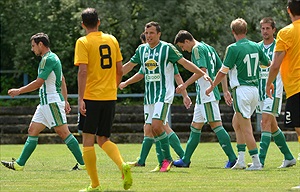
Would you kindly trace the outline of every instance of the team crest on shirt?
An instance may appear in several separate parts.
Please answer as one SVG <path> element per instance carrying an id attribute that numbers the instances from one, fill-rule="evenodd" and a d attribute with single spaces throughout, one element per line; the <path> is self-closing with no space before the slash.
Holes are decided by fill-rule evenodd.
<path id="1" fill-rule="evenodd" d="M 153 71 L 158 67 L 157 61 L 154 60 L 154 59 L 150 59 L 145 62 L 145 66 L 148 70 Z"/>

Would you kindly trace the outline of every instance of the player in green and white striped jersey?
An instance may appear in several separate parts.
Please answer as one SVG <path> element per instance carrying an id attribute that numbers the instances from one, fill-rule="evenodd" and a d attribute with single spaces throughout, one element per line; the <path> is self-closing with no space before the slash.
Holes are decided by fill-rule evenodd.
<path id="1" fill-rule="evenodd" d="M 213 93 L 209 97 L 205 93 L 206 89 L 211 85 L 202 78 L 200 78 L 196 75 L 191 76 L 185 83 L 179 86 L 176 90 L 177 93 L 196 81 L 196 101 L 193 118 L 190 128 L 191 130 L 189 140 L 188 140 L 185 152 L 184 157 L 178 160 L 174 161 L 174 165 L 178 167 L 189 167 L 191 161 L 190 160 L 193 153 L 200 141 L 202 127 L 205 123 L 209 123 L 212 129 L 215 133 L 223 150 L 229 159 L 224 168 L 231 168 L 236 162 L 236 156 L 232 148 L 229 135 L 222 125 L 222 124 L 219 106 L 219 100 L 221 99 L 219 91 L 217 87 L 214 88 Z M 194 64 L 209 75 L 211 79 L 214 79 L 216 72 L 222 67 L 222 62 L 213 47 L 203 42 L 198 42 L 188 31 L 182 30 L 177 33 L 174 42 L 184 51 L 192 52 L 191 59 Z M 231 97 L 227 85 L 227 78 L 222 81 L 224 94 L 229 98 L 229 102 L 231 102 Z"/>
<path id="2" fill-rule="evenodd" d="M 146 123 L 151 122 L 153 132 L 156 139 L 160 141 L 162 150 L 163 150 L 164 160 L 160 171 L 163 172 L 169 171 L 173 161 L 170 154 L 169 141 L 163 126 L 165 122 L 167 113 L 174 97 L 174 68 L 173 63 L 178 63 L 184 66 L 187 70 L 205 77 L 208 80 L 212 81 L 205 73 L 188 60 L 184 59 L 181 53 L 171 44 L 160 40 L 161 30 L 158 23 L 153 21 L 146 24 L 145 28 L 146 44 L 141 44 L 137 49 L 134 56 L 123 67 L 123 74 L 125 75 L 135 67 L 133 66 L 140 65 L 141 69 L 145 75 L 145 84 L 144 109 Z M 147 120 L 151 118 L 151 121 Z"/>
<path id="3" fill-rule="evenodd" d="M 149 172 L 156 172 L 160 171 L 162 165 L 163 159 L 164 161 L 160 143 L 159 141 L 155 140 L 152 131 L 151 124 L 151 120 L 152 119 L 148 118 L 144 125 L 144 138 L 142 144 L 140 155 L 137 159 L 138 160 L 131 162 L 127 162 L 132 166 L 136 166 L 141 167 L 145 166 L 145 162 L 153 143 L 155 143 L 156 149 L 156 153 L 158 161 L 158 165 L 152 170 Z M 168 120 L 168 114 L 166 118 L 166 122 L 164 125 L 164 129 L 166 132 L 168 136 L 170 145 L 178 156 L 182 158 L 184 154 L 184 151 L 181 146 L 180 141 L 177 135 L 172 129 L 169 125 Z M 143 79 L 144 75 L 142 70 L 139 70 L 136 74 L 125 81 L 120 83 L 119 88 L 122 90 L 129 85 L 137 82 Z M 190 98 L 188 95 L 186 90 L 185 89 L 182 93 L 183 101 L 184 104 L 187 109 L 190 108 L 190 107 L 192 103 Z M 174 64 L 174 77 L 177 84 L 178 85 L 182 84 L 183 82 L 176 64 Z"/>
<path id="4" fill-rule="evenodd" d="M 296 164 L 296 161 L 290 151 L 287 145 L 285 137 L 279 127 L 276 119 L 279 115 L 281 111 L 282 100 L 283 86 L 280 73 L 277 74 L 276 78 L 273 83 L 274 87 L 274 91 L 272 94 L 272 99 L 266 95 L 266 85 L 268 77 L 269 71 L 269 67 L 259 66 L 260 73 L 259 74 L 259 101 L 256 112 L 259 114 L 262 114 L 261 128 L 262 130 L 260 142 L 259 157 L 261 163 L 264 167 L 266 155 L 271 141 L 271 137 L 273 137 L 274 141 L 284 156 L 283 164 L 278 168 L 283 168 L 292 166 Z M 274 34 L 276 30 L 275 25 L 275 21 L 269 17 L 265 17 L 260 22 L 261 32 L 263 39 L 262 41 L 258 43 L 260 47 L 267 56 L 272 60 L 276 41 L 274 38 Z"/>
<path id="5" fill-rule="evenodd" d="M 232 123 L 236 133 L 238 153 L 238 159 L 236 163 L 231 169 L 242 169 L 247 168 L 244 161 L 245 147 L 245 142 L 252 158 L 252 165 L 246 170 L 261 170 L 262 168 L 258 155 L 258 151 L 255 139 L 253 135 L 253 131 L 250 119 L 257 105 L 259 96 L 258 89 L 258 78 L 259 72 L 258 68 L 259 62 L 264 65 L 268 66 L 270 63 L 269 59 L 260 48 L 257 43 L 251 41 L 246 38 L 247 28 L 247 24 L 245 20 L 241 18 L 237 19 L 232 21 L 230 26 L 236 42 L 228 46 L 226 52 L 222 68 L 219 71 L 214 81 L 214 84 L 206 90 L 206 94 L 209 94 L 213 89 L 215 85 L 216 87 L 228 72 L 229 75 L 230 85 L 233 90 L 233 103 L 235 113 L 234 114 Z"/>
<path id="6" fill-rule="evenodd" d="M 64 77 L 63 76 L 61 63 L 57 55 L 50 50 L 50 42 L 47 34 L 41 33 L 37 33 L 31 37 L 31 49 L 37 56 L 41 56 L 42 58 L 39 64 L 37 79 L 26 85 L 17 89 L 12 89 L 8 90 L 8 94 L 12 97 L 25 93 L 33 91 L 39 88 L 40 103 L 37 107 L 30 124 L 28 131 L 28 136 L 22 152 L 18 159 L 11 162 L 1 161 L 3 165 L 10 169 L 22 171 L 27 161 L 37 146 L 39 133 L 47 127 L 50 129 L 53 128 L 58 135 L 62 138 L 78 162 L 73 169 L 85 169 L 85 167 L 78 141 L 70 132 L 67 124 L 66 113 L 69 113 L 71 109 L 67 99 L 67 89 Z"/>

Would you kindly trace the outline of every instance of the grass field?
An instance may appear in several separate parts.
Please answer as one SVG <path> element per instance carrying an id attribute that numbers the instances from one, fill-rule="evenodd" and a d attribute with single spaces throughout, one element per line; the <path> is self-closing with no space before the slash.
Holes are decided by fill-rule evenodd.
<path id="1" fill-rule="evenodd" d="M 284 158 L 274 143 L 271 143 L 266 161 L 265 168 L 261 171 L 230 170 L 223 168 L 226 160 L 226 157 L 218 143 L 200 143 L 191 160 L 192 162 L 190 168 L 177 168 L 173 167 L 169 173 L 149 173 L 157 164 L 154 147 L 153 146 L 146 162 L 146 167 L 136 167 L 132 168 L 132 173 L 134 181 L 133 185 L 130 191 L 138 192 L 147 191 L 168 192 L 179 191 L 186 192 L 190 191 L 197 192 L 219 192 L 221 191 L 234 192 L 240 191 L 245 192 L 274 192 L 289 191 L 291 187 L 295 186 L 300 184 L 300 170 L 299 168 L 300 160 L 296 166 L 285 169 L 277 169 Z M 69 171 L 76 164 L 75 160 L 65 145 L 57 144 L 45 145 L 38 145 L 35 151 L 27 163 L 23 172 L 17 172 L 0 166 L 1 192 L 50 191 L 62 192 L 65 191 L 73 191 L 75 192 L 89 184 L 89 180 L 86 171 Z M 104 191 L 111 192 L 123 191 L 122 184 L 121 175 L 117 167 L 107 156 L 101 149 L 97 147 L 98 171 L 100 182 Z M 134 161 L 139 155 L 141 144 L 118 144 L 119 148 L 125 161 Z M 17 158 L 22 149 L 23 145 L 0 145 L 1 160 L 9 160 L 13 157 Z M 287 142 L 296 159 L 300 150 L 298 142 Z M 246 157 L 247 162 L 250 162 L 250 158 L 247 152 Z M 172 151 L 173 158 L 176 159 L 176 154 Z M 232 143 L 235 150 L 236 143 Z"/>

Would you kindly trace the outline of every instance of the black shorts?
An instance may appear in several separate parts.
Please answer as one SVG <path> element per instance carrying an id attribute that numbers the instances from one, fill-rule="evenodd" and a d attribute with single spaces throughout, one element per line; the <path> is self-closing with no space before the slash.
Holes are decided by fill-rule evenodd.
<path id="1" fill-rule="evenodd" d="M 285 111 L 285 119 L 284 123 L 285 127 L 290 128 L 300 127 L 300 92 L 288 98 L 286 102 Z"/>
<path id="2" fill-rule="evenodd" d="M 115 100 L 111 101 L 99 101 L 83 100 L 85 101 L 86 109 L 86 117 L 79 120 L 83 120 L 84 121 L 82 129 L 83 133 L 86 133 L 95 134 L 98 136 L 104 136 L 109 138 L 111 134 L 111 130 L 113 123 L 115 115 L 115 110 L 116 102 Z M 79 122 L 80 126 L 81 122 Z"/>
<path id="3" fill-rule="evenodd" d="M 78 130 L 82 131 L 83 129 L 83 128 L 85 121 L 85 116 L 83 116 L 79 111 L 78 116 Z"/>

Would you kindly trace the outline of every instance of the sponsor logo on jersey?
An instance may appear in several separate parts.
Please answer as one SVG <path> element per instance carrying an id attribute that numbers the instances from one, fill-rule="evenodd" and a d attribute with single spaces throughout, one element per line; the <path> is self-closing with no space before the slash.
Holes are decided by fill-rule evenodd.
<path id="1" fill-rule="evenodd" d="M 267 79 L 268 77 L 269 72 L 265 71 L 261 71 L 260 74 L 260 79 Z"/>
<path id="2" fill-rule="evenodd" d="M 154 82 L 162 80 L 161 79 L 161 78 L 160 74 L 146 74 L 145 77 L 145 81 L 148 82 Z"/>
<path id="3" fill-rule="evenodd" d="M 145 62 L 145 66 L 148 70 L 153 71 L 158 67 L 158 66 L 157 62 L 153 59 L 150 59 Z"/>

